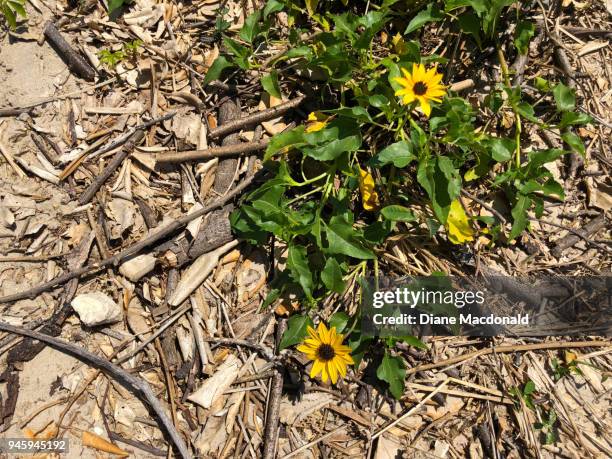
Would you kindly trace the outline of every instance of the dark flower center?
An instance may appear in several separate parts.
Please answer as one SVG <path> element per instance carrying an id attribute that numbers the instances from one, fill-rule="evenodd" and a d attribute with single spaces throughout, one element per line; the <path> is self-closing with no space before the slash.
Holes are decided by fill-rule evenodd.
<path id="1" fill-rule="evenodd" d="M 317 355 L 320 360 L 324 361 L 328 361 L 332 360 L 335 356 L 335 352 L 333 347 L 329 344 L 322 344 L 318 347 L 317 351 Z"/>
<path id="2" fill-rule="evenodd" d="M 415 83 L 413 87 L 413 91 L 416 95 L 420 96 L 424 95 L 427 91 L 428 88 L 426 83 L 420 81 Z"/>

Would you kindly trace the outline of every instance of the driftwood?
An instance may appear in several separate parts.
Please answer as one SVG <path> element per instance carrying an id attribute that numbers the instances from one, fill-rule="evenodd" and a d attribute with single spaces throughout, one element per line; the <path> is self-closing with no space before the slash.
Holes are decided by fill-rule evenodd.
<path id="1" fill-rule="evenodd" d="M 169 163 L 190 161 L 197 160 L 237 156 L 241 156 L 252 152 L 264 150 L 268 144 L 269 140 L 264 140 L 257 142 L 247 142 L 234 145 L 230 145 L 202 150 L 192 150 L 176 152 L 165 152 L 154 155 L 155 160 L 160 163 Z"/>
<path id="2" fill-rule="evenodd" d="M 222 195 L 229 189 L 234 179 L 238 165 L 238 159 L 234 158 L 230 158 L 220 160 L 216 171 L 213 187 L 214 192 Z M 218 121 L 221 128 L 226 125 L 230 125 L 236 120 L 240 118 L 241 111 L 239 106 L 234 102 L 230 100 L 221 105 L 218 116 Z M 222 147 L 225 147 L 240 144 L 240 140 L 238 134 L 234 133 L 224 138 L 222 142 Z"/>
<path id="3" fill-rule="evenodd" d="M 71 47 L 69 43 L 64 38 L 54 24 L 50 21 L 48 21 L 45 26 L 44 31 L 45 36 L 55 50 L 68 66 L 70 70 L 82 78 L 88 81 L 93 81 L 96 75 L 95 71 L 79 53 Z"/>
<path id="4" fill-rule="evenodd" d="M 79 199 L 79 205 L 83 205 L 89 202 L 94 196 L 100 188 L 119 167 L 139 142 L 144 138 L 144 134 L 143 130 L 137 130 L 130 138 L 121 150 L 117 152 L 110 162 L 100 174 L 94 180 Z"/>
<path id="5" fill-rule="evenodd" d="M 34 339 L 41 341 L 54 348 L 71 355 L 88 364 L 103 371 L 117 381 L 132 391 L 155 412 L 170 439 L 177 449 L 181 457 L 185 459 L 193 457 L 190 452 L 182 437 L 176 429 L 159 401 L 147 382 L 136 377 L 117 365 L 76 345 L 38 332 L 16 327 L 0 321 L 0 330 Z"/>
<path id="6" fill-rule="evenodd" d="M 606 227 L 606 220 L 604 214 L 587 223 L 581 230 L 577 230 L 583 237 L 579 236 L 578 234 L 572 233 L 569 234 L 557 241 L 555 246 L 552 251 L 553 255 L 558 258 L 562 255 L 564 250 L 572 247 L 582 239 L 586 238 L 600 230 Z"/>
<path id="7" fill-rule="evenodd" d="M 287 102 L 271 108 L 254 113 L 245 117 L 231 118 L 223 121 L 222 123 L 221 117 L 223 106 L 221 108 L 219 118 L 219 127 L 212 129 L 209 133 L 209 138 L 216 138 L 237 131 L 246 127 L 266 121 L 280 116 L 289 110 L 298 106 L 305 100 L 305 96 L 301 96 Z"/>
<path id="8" fill-rule="evenodd" d="M 202 225 L 195 239 L 191 241 L 185 232 L 179 237 L 157 246 L 154 251 L 160 254 L 163 263 L 174 268 L 181 267 L 187 263 L 203 254 L 220 247 L 231 240 L 232 236 L 229 218 L 229 214 L 233 209 L 233 205 L 228 205 L 223 208 L 210 213 Z"/>
<path id="9" fill-rule="evenodd" d="M 231 191 L 199 210 L 190 214 L 186 214 L 161 229 L 155 233 L 117 253 L 111 257 L 68 272 L 49 281 L 27 290 L 18 293 L 0 297 L 0 304 L 12 302 L 27 298 L 33 298 L 37 296 L 41 293 L 52 289 L 70 280 L 99 271 L 107 266 L 116 265 L 140 253 L 143 249 L 147 248 L 169 236 L 185 226 L 191 221 L 223 206 L 228 202 L 241 193 L 258 177 L 258 173 L 247 177 Z"/>

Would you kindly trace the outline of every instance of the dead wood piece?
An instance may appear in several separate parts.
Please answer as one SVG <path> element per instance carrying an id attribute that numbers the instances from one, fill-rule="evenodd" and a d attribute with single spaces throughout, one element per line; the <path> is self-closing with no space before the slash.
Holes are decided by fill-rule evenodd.
<path id="1" fill-rule="evenodd" d="M 109 431 L 109 440 L 116 442 L 120 442 L 134 447 L 147 452 L 155 456 L 162 457 L 168 457 L 168 452 L 159 449 L 152 446 L 146 444 L 137 440 L 127 438 L 113 431 Z"/>
<path id="2" fill-rule="evenodd" d="M 131 137 L 120 151 L 116 153 L 114 157 L 101 173 L 98 175 L 86 190 L 79 199 L 79 205 L 83 205 L 89 202 L 94 196 L 100 188 L 119 167 L 135 147 L 144 137 L 144 131 L 140 129 L 133 133 Z"/>
<path id="3" fill-rule="evenodd" d="M 305 100 L 305 96 L 301 96 L 271 108 L 257 112 L 253 114 L 225 123 L 214 129 L 209 132 L 209 137 L 214 138 L 222 136 L 239 130 L 245 127 L 260 123 L 280 116 L 289 110 L 298 106 Z"/>
<path id="4" fill-rule="evenodd" d="M 44 27 L 44 35 L 59 55 L 69 67 L 71 71 L 75 73 L 79 76 L 88 81 L 94 81 L 96 75 L 95 71 L 79 53 L 71 47 L 69 43 L 64 38 L 54 24 L 49 20 Z"/>
<path id="5" fill-rule="evenodd" d="M 157 154 L 154 157 L 157 162 L 162 163 L 169 163 L 190 161 L 197 160 L 237 156 L 241 156 L 253 152 L 263 150 L 267 147 L 269 140 L 264 140 L 257 142 L 248 142 L 235 145 L 230 145 L 202 150 L 194 150 L 175 152 L 168 152 Z"/>
<path id="6" fill-rule="evenodd" d="M 45 140 L 42 136 L 35 132 L 31 132 L 30 136 L 34 143 L 44 156 L 50 162 L 54 165 L 57 165 L 59 161 L 57 156 L 53 150 L 53 152 L 48 149 L 45 144 Z"/>
<path id="7" fill-rule="evenodd" d="M 228 205 L 223 208 L 213 212 L 208 215 L 206 220 L 201 226 L 195 240 L 191 241 L 186 238 L 184 234 L 175 239 L 162 244 L 154 249 L 154 251 L 162 254 L 163 262 L 174 268 L 180 267 L 203 254 L 209 252 L 218 248 L 230 241 L 233 237 L 229 220 L 229 214 L 233 209 L 233 205 Z"/>
<path id="8" fill-rule="evenodd" d="M 7 367 L 4 372 L 0 376 L 0 383 L 6 383 L 7 389 L 7 396 L 5 402 L 0 404 L 0 432 L 3 432 L 9 428 L 12 420 L 17 403 L 19 392 L 19 373 L 10 367 Z"/>
<path id="9" fill-rule="evenodd" d="M 589 347 L 612 347 L 612 341 L 598 340 L 600 341 L 552 342 L 518 345 L 511 345 L 491 347 L 471 352 L 461 355 L 429 364 L 423 364 L 411 368 L 406 371 L 407 375 L 413 374 L 419 372 L 452 365 L 478 357 L 488 355 L 494 353 L 498 354 L 503 353 L 523 352 L 540 350 L 557 349 L 575 349 Z"/>
<path id="10" fill-rule="evenodd" d="M 78 280 L 72 279 L 65 287 L 56 310 L 45 324 L 41 328 L 40 332 L 50 336 L 59 336 L 63 325 L 72 312 L 71 300 L 73 299 L 76 293 L 78 285 Z M 20 362 L 25 362 L 30 361 L 40 353 L 45 348 L 45 343 L 40 341 L 36 342 L 30 339 L 24 339 L 18 344 L 11 348 L 7 356 L 7 363 L 10 365 Z M 87 258 L 95 236 L 93 230 L 88 236 L 84 237 L 80 244 L 75 248 L 73 256 L 69 258 L 69 266 L 72 268 L 77 268 L 83 265 Z"/>
<path id="11" fill-rule="evenodd" d="M 272 379 L 269 395 L 264 434 L 264 444 L 263 459 L 273 459 L 275 457 L 275 452 L 279 434 L 279 425 L 280 405 L 282 396 L 283 382 L 283 374 L 281 369 L 276 369 Z M 282 320 L 278 322 L 276 333 L 277 348 L 286 327 L 286 321 Z"/>
<path id="12" fill-rule="evenodd" d="M 552 251 L 553 256 L 559 258 L 563 253 L 563 251 L 573 246 L 581 240 L 581 237 L 575 234 L 571 233 L 557 241 Z M 606 227 L 606 220 L 604 215 L 600 215 L 600 216 L 592 220 L 582 227 L 584 228 L 577 231 L 585 237 L 588 237 L 593 234 Z"/>
<path id="13" fill-rule="evenodd" d="M 0 321 L 0 330 L 39 340 L 58 350 L 71 355 L 88 364 L 103 371 L 135 394 L 154 411 L 172 442 L 176 447 L 181 457 L 187 459 L 192 457 L 183 439 L 172 423 L 171 419 L 167 415 L 164 409 L 147 382 L 135 377 L 122 368 L 97 355 L 71 343 L 37 332 L 14 326 Z"/>
<path id="14" fill-rule="evenodd" d="M 27 108 L 0 108 L 0 117 L 9 117 L 18 116 L 22 114 L 23 113 L 29 113 L 33 110 L 32 106 Z"/>
<path id="15" fill-rule="evenodd" d="M 195 212 L 184 215 L 166 226 L 155 233 L 117 253 L 111 257 L 68 272 L 59 276 L 52 280 L 41 284 L 33 288 L 18 293 L 0 297 L 0 304 L 8 303 L 27 298 L 34 298 L 41 293 L 52 289 L 72 279 L 74 279 L 86 274 L 90 274 L 100 270 L 107 266 L 116 265 L 129 258 L 138 254 L 144 249 L 169 236 L 185 226 L 191 221 L 221 207 L 245 190 L 261 173 L 257 173 L 246 178 L 237 186 L 225 195 L 219 198 L 210 204 Z"/>
<path id="16" fill-rule="evenodd" d="M 230 188 L 236 174 L 236 170 L 238 166 L 238 159 L 234 158 L 227 158 L 219 161 L 215 175 L 213 186 L 213 190 L 217 193 L 222 195 Z M 230 100 L 220 106 L 218 117 L 219 126 L 223 127 L 228 125 L 240 118 L 241 112 L 240 108 L 237 103 Z M 237 133 L 229 135 L 222 140 L 222 147 L 241 144 Z"/>

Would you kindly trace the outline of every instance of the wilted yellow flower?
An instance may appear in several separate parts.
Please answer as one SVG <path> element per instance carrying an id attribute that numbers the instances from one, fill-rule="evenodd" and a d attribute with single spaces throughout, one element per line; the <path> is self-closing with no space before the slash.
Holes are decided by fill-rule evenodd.
<path id="1" fill-rule="evenodd" d="M 451 204 L 449 213 L 446 224 L 446 227 L 448 235 L 448 239 L 454 244 L 461 244 L 467 241 L 472 241 L 473 239 L 474 232 L 471 226 L 468 218 L 459 200 L 454 200 Z"/>
<path id="2" fill-rule="evenodd" d="M 321 130 L 325 128 L 327 124 L 329 117 L 319 112 L 311 112 L 308 117 L 307 121 L 307 125 L 305 131 L 309 133 L 312 132 L 316 132 Z"/>
<path id="3" fill-rule="evenodd" d="M 437 67 L 426 70 L 423 64 L 413 64 L 412 74 L 406 68 L 401 68 L 404 77 L 396 77 L 394 80 L 403 87 L 395 92 L 395 96 L 401 96 L 403 104 L 410 104 L 415 101 L 418 101 L 424 114 L 429 118 L 431 111 L 430 101 L 439 102 L 446 91 L 444 86 L 440 84 L 443 76 L 442 74 L 437 73 Z"/>
<path id="4" fill-rule="evenodd" d="M 401 34 L 399 32 L 392 38 L 392 42 L 395 52 L 399 55 L 405 54 L 407 51 L 407 45 Z"/>
<path id="5" fill-rule="evenodd" d="M 377 209 L 380 206 L 378 194 L 375 189 L 375 183 L 372 175 L 368 171 L 364 170 L 359 167 L 359 187 L 362 199 L 362 204 L 364 209 L 368 211 L 372 211 Z"/>
<path id="6" fill-rule="evenodd" d="M 316 331 L 309 325 L 307 329 L 309 336 L 297 349 L 305 354 L 308 359 L 314 361 L 310 373 L 310 377 L 315 378 L 320 372 L 323 382 L 327 382 L 330 378 L 332 383 L 336 383 L 340 374 L 343 379 L 346 376 L 347 366 L 355 364 L 350 354 L 351 350 L 348 346 L 342 345 L 344 335 L 337 333 L 335 327 L 328 328 L 320 322 Z"/>

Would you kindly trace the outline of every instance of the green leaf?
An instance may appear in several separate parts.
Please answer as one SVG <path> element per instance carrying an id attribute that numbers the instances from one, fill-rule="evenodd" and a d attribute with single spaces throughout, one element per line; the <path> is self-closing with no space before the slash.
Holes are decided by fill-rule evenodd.
<path id="1" fill-rule="evenodd" d="M 343 273 L 340 265 L 336 259 L 332 257 L 327 258 L 325 266 L 321 273 L 321 279 L 328 290 L 334 292 L 339 293 L 343 293 L 345 288 L 345 283 L 343 279 Z"/>
<path id="2" fill-rule="evenodd" d="M 417 182 L 425 189 L 429 196 L 436 216 L 442 224 L 446 223 L 452 201 L 459 196 L 461 185 L 461 179 L 450 158 L 443 156 L 433 158 L 428 158 L 421 161 L 417 172 Z"/>
<path id="3" fill-rule="evenodd" d="M 279 344 L 280 351 L 288 347 L 302 342 L 307 335 L 307 327 L 309 326 L 313 327 L 313 323 L 309 316 L 305 315 L 301 316 L 299 315 L 295 315 L 287 320 L 287 329 L 283 335 Z"/>
<path id="4" fill-rule="evenodd" d="M 534 24 L 528 21 L 520 21 L 516 27 L 514 43 L 519 53 L 519 54 L 526 55 L 529 50 L 529 42 L 535 33 L 535 29 Z"/>
<path id="5" fill-rule="evenodd" d="M 215 60 L 211 66 L 208 70 L 204 79 L 203 84 L 206 85 L 212 81 L 220 79 L 222 73 L 226 68 L 233 67 L 233 65 L 225 56 L 219 55 Z"/>
<path id="6" fill-rule="evenodd" d="M 330 223 L 325 225 L 328 244 L 327 252 L 346 255 L 358 259 L 374 259 L 375 257 L 371 250 L 365 247 L 358 237 L 355 230 L 352 225 L 345 220 L 336 216 L 331 219 Z"/>
<path id="7" fill-rule="evenodd" d="M 513 225 L 509 234 L 508 239 L 511 240 L 515 239 L 518 235 L 524 231 L 527 226 L 528 222 L 528 211 L 532 203 L 531 199 L 527 196 L 523 195 L 519 195 L 517 202 L 513 208 L 511 212 L 513 219 Z"/>
<path id="8" fill-rule="evenodd" d="M 263 13 L 263 17 L 266 18 L 271 14 L 282 11 L 284 7 L 283 3 L 278 0 L 268 0 L 265 7 L 264 8 Z"/>
<path id="9" fill-rule="evenodd" d="M 409 345 L 420 349 L 427 350 L 428 348 L 426 344 L 416 337 L 411 335 L 409 335 L 401 338 L 403 342 Z"/>
<path id="10" fill-rule="evenodd" d="M 15 29 L 17 25 L 16 18 L 16 16 L 12 9 L 9 7 L 7 3 L 0 3 L 0 6 L 3 13 L 9 26 L 11 29 Z"/>
<path id="11" fill-rule="evenodd" d="M 523 117 L 535 123 L 541 124 L 540 123 L 540 122 L 535 115 L 535 112 L 533 106 L 526 102 L 520 102 L 516 107 L 518 113 Z"/>
<path id="12" fill-rule="evenodd" d="M 264 157 L 264 162 L 266 162 L 276 154 L 282 151 L 287 151 L 291 148 L 305 144 L 304 135 L 305 126 L 300 126 L 296 128 L 276 135 L 271 140 L 267 147 Z"/>
<path id="13" fill-rule="evenodd" d="M 413 145 L 407 141 L 400 141 L 386 147 L 375 156 L 371 161 L 372 165 L 376 167 L 380 167 L 390 163 L 397 167 L 402 168 L 406 166 L 416 159 L 413 150 Z"/>
<path id="14" fill-rule="evenodd" d="M 481 29 L 481 23 L 479 18 L 473 12 L 469 11 L 459 16 L 458 20 L 459 26 L 464 33 L 472 35 L 477 44 L 479 48 L 482 48 L 482 42 L 480 33 Z"/>
<path id="15" fill-rule="evenodd" d="M 304 147 L 302 150 L 304 154 L 320 161 L 326 161 L 335 159 L 344 153 L 358 150 L 361 145 L 362 140 L 360 135 L 352 135 L 340 139 L 336 139 L 317 147 Z"/>
<path id="16" fill-rule="evenodd" d="M 246 19 L 242 28 L 239 33 L 240 38 L 247 42 L 251 44 L 256 36 L 261 31 L 259 22 L 261 18 L 261 10 L 256 10 L 255 12 L 249 15 Z"/>
<path id="17" fill-rule="evenodd" d="M 108 3 L 108 12 L 110 16 L 113 12 L 117 10 L 126 3 L 129 3 L 125 0 L 109 0 Z"/>
<path id="18" fill-rule="evenodd" d="M 575 91 L 561 83 L 558 83 L 553 90 L 553 94 L 557 107 L 559 111 L 570 111 L 574 110 L 575 106 Z"/>
<path id="19" fill-rule="evenodd" d="M 567 132 L 563 132 L 561 136 L 564 142 L 574 151 L 578 153 L 584 157 L 586 156 L 586 150 L 584 145 L 580 137 L 574 133 L 569 131 L 565 131 Z"/>
<path id="20" fill-rule="evenodd" d="M 510 139 L 504 138 L 493 138 L 490 143 L 491 153 L 493 159 L 499 162 L 503 162 L 509 160 L 512 156 L 514 151 L 515 145 L 514 141 Z"/>
<path id="21" fill-rule="evenodd" d="M 427 23 L 432 22 L 440 22 L 443 18 L 443 14 L 434 3 L 430 3 L 425 10 L 423 10 L 416 15 L 410 22 L 407 27 L 404 33 L 408 34 L 420 28 Z"/>
<path id="22" fill-rule="evenodd" d="M 312 274 L 309 266 L 306 247 L 291 244 L 289 246 L 287 260 L 287 265 L 291 272 L 292 278 L 297 282 L 298 282 L 304 291 L 308 298 L 312 298 L 313 284 Z"/>
<path id="23" fill-rule="evenodd" d="M 268 73 L 261 78 L 261 82 L 262 86 L 267 93 L 275 97 L 280 99 L 282 97 L 280 88 L 278 80 L 278 76 L 277 71 L 273 70 Z"/>
<path id="24" fill-rule="evenodd" d="M 532 394 L 536 389 L 535 383 L 533 381 L 529 380 L 525 385 L 523 391 L 523 395 L 527 396 L 528 395 Z"/>
<path id="25" fill-rule="evenodd" d="M 417 220 L 415 216 L 411 210 L 403 206 L 399 205 L 392 205 L 384 207 L 381 211 L 381 214 L 387 219 L 393 221 L 397 221 L 409 222 Z"/>
<path id="26" fill-rule="evenodd" d="M 390 392 L 396 399 L 400 399 L 403 394 L 404 390 L 405 367 L 402 358 L 395 356 L 391 356 L 386 352 L 381 363 L 377 369 L 377 376 L 379 379 L 388 383 Z"/>
<path id="27" fill-rule="evenodd" d="M 581 125 L 590 123 L 593 120 L 590 116 L 584 113 L 579 113 L 570 111 L 562 112 L 561 120 L 557 127 L 561 130 L 568 126 L 575 125 Z"/>
<path id="28" fill-rule="evenodd" d="M 329 321 L 330 328 L 335 326 L 337 333 L 342 333 L 346 328 L 350 318 L 346 313 L 340 311 L 333 314 Z"/>

